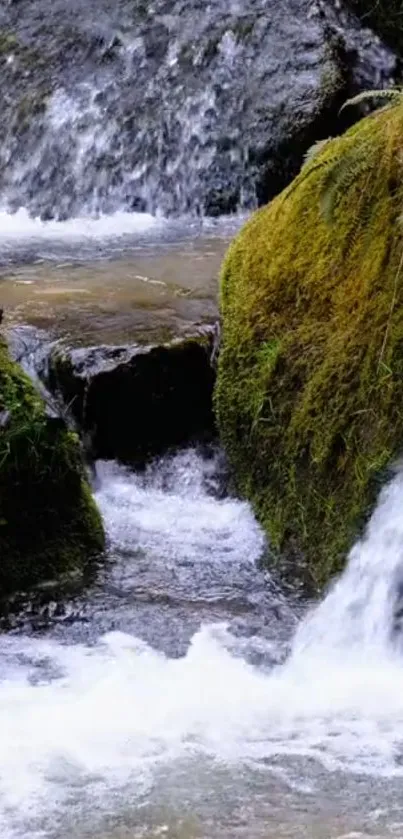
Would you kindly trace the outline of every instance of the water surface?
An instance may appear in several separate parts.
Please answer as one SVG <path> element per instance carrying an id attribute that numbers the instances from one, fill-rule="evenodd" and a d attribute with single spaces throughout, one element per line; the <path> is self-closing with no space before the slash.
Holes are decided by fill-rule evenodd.
<path id="1" fill-rule="evenodd" d="M 303 605 L 259 564 L 267 546 L 247 504 L 225 495 L 225 473 L 220 454 L 188 450 L 156 462 L 140 475 L 111 463 L 97 464 L 96 495 L 105 519 L 110 542 L 110 560 L 86 593 L 49 605 L 39 618 L 27 615 L 1 638 L 0 725 L 0 834 L 8 839 L 113 839 L 166 836 L 176 839 L 257 837 L 395 837 L 403 834 L 403 666 L 400 651 L 390 634 L 396 576 L 401 565 L 403 538 L 400 512 L 403 495 L 402 479 L 398 476 L 382 498 L 365 541 L 353 551 L 348 571 L 320 606 L 303 619 Z"/>
<path id="2" fill-rule="evenodd" d="M 6 324 L 29 324 L 76 345 L 115 344 L 139 341 L 161 341 L 194 331 L 194 326 L 213 323 L 218 317 L 217 296 L 220 265 L 231 238 L 242 222 L 242 218 L 224 219 L 219 222 L 169 222 L 149 216 L 118 214 L 111 218 L 73 220 L 66 222 L 42 222 L 29 218 L 21 212 L 13 216 L 3 214 L 4 225 L 0 233 L 0 305 L 4 307 Z"/>

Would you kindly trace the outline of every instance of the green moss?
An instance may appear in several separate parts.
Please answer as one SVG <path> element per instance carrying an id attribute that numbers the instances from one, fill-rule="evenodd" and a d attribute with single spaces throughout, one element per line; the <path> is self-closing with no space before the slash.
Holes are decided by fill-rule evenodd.
<path id="1" fill-rule="evenodd" d="M 257 16 L 255 15 L 245 15 L 239 18 L 231 24 L 231 30 L 235 36 L 238 42 L 243 42 L 248 40 L 252 34 L 257 20 Z"/>
<path id="2" fill-rule="evenodd" d="M 401 104 L 375 113 L 354 126 L 342 137 L 326 143 L 285 192 L 251 218 L 229 249 L 223 266 L 221 285 L 222 341 L 215 401 L 220 432 L 242 492 L 250 498 L 275 547 L 290 556 L 306 556 L 314 580 L 322 585 L 343 563 L 346 553 L 371 509 L 388 465 L 401 453 L 403 441 L 403 285 L 403 108 Z"/>
<path id="3" fill-rule="evenodd" d="M 63 573 L 81 568 L 91 557 L 103 549 L 104 537 L 101 520 L 84 474 L 78 438 L 61 421 L 46 417 L 43 403 L 29 379 L 15 363 L 11 361 L 4 343 L 0 338 L 0 596 L 18 588 L 30 586 Z"/>
<path id="4" fill-rule="evenodd" d="M 5 29 L 0 29 L 0 66 L 10 59 L 17 60 L 23 70 L 27 72 L 31 69 L 35 69 L 39 67 L 46 67 L 46 58 L 39 50 L 27 45 L 16 36 L 15 32 Z"/>
<path id="5" fill-rule="evenodd" d="M 48 76 L 49 63 L 47 57 L 36 48 L 26 44 L 22 41 L 10 30 L 0 29 L 0 70 L 3 81 L 8 89 L 12 88 L 14 92 L 12 113 L 9 117 L 8 121 L 13 133 L 20 134 L 24 132 L 29 128 L 33 118 L 39 117 L 45 113 L 50 95 L 53 89 L 54 83 Z M 38 71 L 40 75 L 40 81 L 38 81 Z"/>
<path id="6" fill-rule="evenodd" d="M 14 34 L 6 31 L 0 30 L 0 58 L 4 57 L 6 58 L 13 53 L 18 50 L 19 46 L 19 42 Z"/>
<path id="7" fill-rule="evenodd" d="M 46 111 L 50 91 L 47 87 L 43 87 L 28 94 L 24 94 L 17 103 L 13 119 L 13 128 L 17 134 L 21 134 L 29 129 L 34 118 L 43 115 Z"/>

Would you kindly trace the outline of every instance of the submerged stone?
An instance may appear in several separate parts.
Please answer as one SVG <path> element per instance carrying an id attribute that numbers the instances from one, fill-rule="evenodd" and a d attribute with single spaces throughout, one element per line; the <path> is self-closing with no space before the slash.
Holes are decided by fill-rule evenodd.
<path id="1" fill-rule="evenodd" d="M 210 438 L 214 433 L 212 398 L 215 375 L 212 361 L 214 338 L 214 327 L 204 327 L 201 333 L 160 345 L 112 347 L 104 346 L 80 349 L 57 349 L 51 354 L 48 378 L 51 389 L 60 393 L 83 434 L 90 455 L 95 458 L 116 458 L 126 462 L 141 463 L 171 447 Z"/>
<path id="2" fill-rule="evenodd" d="M 221 283 L 222 340 L 216 394 L 218 425 L 240 489 L 252 502 L 257 514 L 270 536 L 273 547 L 291 557 L 306 557 L 312 577 L 320 586 L 342 566 L 347 551 L 367 517 L 390 464 L 401 452 L 403 440 L 403 160 L 401 152 L 403 133 L 403 105 L 399 103 L 368 116 L 340 138 L 323 143 L 287 190 L 251 218 L 229 249 L 223 268 Z"/>
<path id="3" fill-rule="evenodd" d="M 5 343 L 0 337 L 0 598 L 16 590 L 33 586 L 64 574 L 83 570 L 91 558 L 103 550 L 104 536 L 100 515 L 95 505 L 84 471 L 79 440 L 60 418 L 50 415 L 30 380 L 17 363 L 11 360 Z"/>

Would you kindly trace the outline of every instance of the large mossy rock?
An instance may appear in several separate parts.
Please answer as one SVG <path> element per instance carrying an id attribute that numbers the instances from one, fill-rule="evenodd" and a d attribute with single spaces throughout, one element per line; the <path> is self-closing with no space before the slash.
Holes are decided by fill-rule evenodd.
<path id="1" fill-rule="evenodd" d="M 222 343 L 216 392 L 218 425 L 241 491 L 251 500 L 275 547 L 291 556 L 305 556 L 315 580 L 322 585 L 339 567 L 372 506 L 386 469 L 403 447 L 403 104 L 371 114 L 340 138 L 326 143 L 290 186 L 269 205 L 256 213 L 231 245 L 223 266 L 221 291 Z"/>
<path id="2" fill-rule="evenodd" d="M 81 570 L 92 556 L 102 550 L 104 543 L 102 523 L 85 478 L 78 439 L 61 420 L 47 416 L 44 404 L 30 380 L 16 363 L 11 360 L 4 342 L 0 339 L 0 598 L 15 590 L 31 586 L 64 573 Z"/>

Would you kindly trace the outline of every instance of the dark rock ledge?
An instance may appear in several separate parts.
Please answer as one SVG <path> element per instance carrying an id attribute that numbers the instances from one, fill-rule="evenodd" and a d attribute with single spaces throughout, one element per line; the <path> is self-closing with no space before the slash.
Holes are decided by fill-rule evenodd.
<path id="1" fill-rule="evenodd" d="M 90 458 L 113 458 L 138 465 L 172 447 L 211 439 L 215 434 L 212 399 L 215 376 L 214 359 L 217 329 L 213 326 L 203 326 L 193 334 L 161 345 L 102 346 L 76 349 L 55 346 L 51 352 L 46 373 L 47 385 L 52 393 L 61 397 L 82 434 Z"/>

